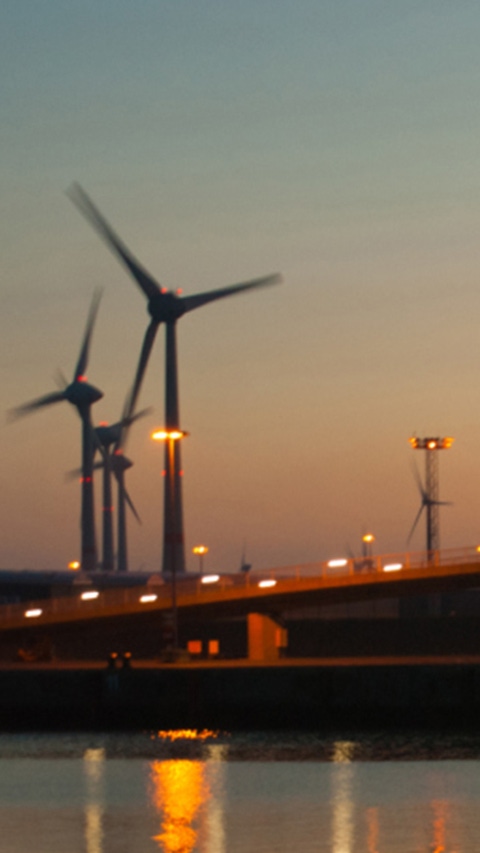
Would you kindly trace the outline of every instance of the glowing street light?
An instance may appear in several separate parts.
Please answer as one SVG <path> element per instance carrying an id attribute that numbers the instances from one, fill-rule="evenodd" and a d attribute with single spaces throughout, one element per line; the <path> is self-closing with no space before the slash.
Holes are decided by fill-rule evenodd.
<path id="1" fill-rule="evenodd" d="M 76 571 L 80 570 L 81 566 L 80 562 L 77 560 L 73 560 L 68 563 L 68 569 L 73 570 L 71 571 Z"/>
<path id="2" fill-rule="evenodd" d="M 206 545 L 198 545 L 192 548 L 192 553 L 199 556 L 199 567 L 200 575 L 203 575 L 203 557 L 208 553 L 209 549 Z"/>
<path id="3" fill-rule="evenodd" d="M 375 540 L 375 536 L 371 533 L 367 533 L 362 536 L 362 545 L 363 557 L 366 558 L 372 557 L 372 553 L 373 543 Z"/>

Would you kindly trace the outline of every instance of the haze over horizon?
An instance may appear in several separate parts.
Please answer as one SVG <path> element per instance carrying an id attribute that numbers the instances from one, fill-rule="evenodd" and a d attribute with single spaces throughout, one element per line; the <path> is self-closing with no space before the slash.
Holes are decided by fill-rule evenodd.
<path id="1" fill-rule="evenodd" d="M 360 550 L 362 532 L 373 531 L 377 553 L 402 552 L 420 500 L 410 466 L 415 457 L 423 476 L 423 456 L 410 449 L 409 435 L 454 435 L 454 447 L 440 455 L 440 499 L 454 503 L 440 510 L 441 546 L 454 549 L 480 543 L 478 480 L 480 473 L 480 244 L 479 61 L 480 7 L 475 2 L 413 2 L 286 0 L 203 1 L 117 0 L 36 3 L 26 0 L 0 8 L 1 65 L 3 88 L 0 218 L 3 266 L 0 358 L 4 411 L 55 389 L 55 370 L 72 375 L 94 287 L 105 288 L 91 347 L 88 379 L 106 395 L 93 408 L 94 423 L 117 421 L 134 374 L 147 319 L 145 302 L 134 283 L 64 194 L 77 179 L 143 265 L 166 288 L 192 294 L 280 271 L 283 284 L 209 305 L 183 318 L 178 330 L 181 423 L 190 435 L 183 443 L 186 550 L 190 570 L 198 568 L 190 549 L 201 542 L 209 546 L 206 569 L 235 571 L 243 550 L 255 568 L 310 562 Z M 64 568 L 79 552 L 80 487 L 64 475 L 80 464 L 80 422 L 75 410 L 63 403 L 2 428 L 0 568 Z M 149 439 L 152 428 L 163 425 L 164 329 L 159 331 L 138 405 L 155 411 L 132 428 L 126 454 L 135 462 L 126 484 L 144 523 L 128 518 L 131 570 L 160 568 L 163 451 Z M 424 525 L 420 522 L 410 548 L 424 548 Z M 100 550 L 100 482 L 97 478 L 97 537 Z"/>

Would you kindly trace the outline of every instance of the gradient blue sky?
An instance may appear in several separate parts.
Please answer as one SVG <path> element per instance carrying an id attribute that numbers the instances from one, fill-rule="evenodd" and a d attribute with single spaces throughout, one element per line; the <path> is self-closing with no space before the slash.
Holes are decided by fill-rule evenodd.
<path id="1" fill-rule="evenodd" d="M 330 0 L 135 0 L 4 0 L 0 7 L 0 67 L 1 79 L 0 220 L 2 255 L 0 362 L 4 410 L 54 389 L 54 370 L 73 371 L 94 286 L 105 287 L 87 375 L 106 395 L 94 408 L 95 421 L 117 419 L 133 374 L 147 320 L 144 300 L 132 282 L 64 194 L 71 181 L 79 180 L 137 256 L 166 287 L 192 293 L 281 270 L 283 285 L 208 306 L 183 318 L 179 326 L 181 420 L 191 436 L 183 445 L 187 550 L 200 541 L 209 545 L 208 568 L 237 569 L 243 544 L 255 568 L 312 561 L 359 549 L 363 530 L 374 531 L 379 552 L 403 551 L 419 500 L 411 470 L 410 434 L 455 435 L 455 446 L 440 458 L 442 498 L 455 502 L 441 514 L 442 546 L 455 548 L 480 542 L 480 339 L 480 58 L 480 7 L 476 0 Z M 63 477 L 80 460 L 80 429 L 75 410 L 64 404 L 2 428 L 0 567 L 63 568 L 79 549 L 79 487 Z M 135 462 L 128 484 L 144 524 L 130 523 L 131 568 L 157 569 L 160 561 L 162 460 L 148 433 L 163 420 L 163 334 L 159 334 L 140 401 L 156 411 L 133 430 L 126 452 Z M 411 547 L 424 547 L 423 523 Z"/>

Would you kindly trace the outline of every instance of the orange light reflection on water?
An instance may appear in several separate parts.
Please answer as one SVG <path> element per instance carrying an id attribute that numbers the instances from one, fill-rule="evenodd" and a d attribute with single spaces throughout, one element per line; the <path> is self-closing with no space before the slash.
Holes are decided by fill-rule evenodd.
<path id="1" fill-rule="evenodd" d="M 207 730 L 200 731 L 193 729 L 184 729 L 182 730 L 161 730 L 151 737 L 154 737 L 174 741 L 182 739 L 189 740 L 201 740 L 214 739 L 218 737 L 218 732 Z"/>
<path id="2" fill-rule="evenodd" d="M 164 853 L 192 853 L 197 842 L 198 830 L 195 822 L 199 815 L 200 808 L 209 800 L 210 791 L 206 776 L 206 762 L 174 759 L 165 761 L 152 761 L 150 775 L 152 785 L 152 797 L 154 806 L 162 816 L 161 832 L 153 838 Z"/>

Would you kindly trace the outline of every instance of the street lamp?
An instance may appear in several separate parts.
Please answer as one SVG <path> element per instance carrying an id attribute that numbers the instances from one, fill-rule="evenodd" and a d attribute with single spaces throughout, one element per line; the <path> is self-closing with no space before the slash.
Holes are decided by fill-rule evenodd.
<path id="1" fill-rule="evenodd" d="M 362 541 L 363 545 L 362 548 L 364 557 L 367 558 L 372 556 L 372 547 L 375 540 L 375 536 L 371 533 L 367 533 L 362 536 Z"/>
<path id="2" fill-rule="evenodd" d="M 199 565 L 200 575 L 203 575 L 203 557 L 207 554 L 209 550 L 207 546 L 203 545 L 198 545 L 192 548 L 192 553 L 199 556 Z"/>
<path id="3" fill-rule="evenodd" d="M 176 585 L 177 567 L 184 568 L 183 519 L 182 521 L 180 486 L 180 472 L 178 468 L 179 457 L 176 451 L 176 443 L 188 435 L 188 433 L 175 427 L 170 429 L 158 429 L 151 434 L 152 439 L 165 442 L 166 449 L 164 518 L 163 541 L 162 574 L 170 574 L 172 589 L 173 644 L 175 651 L 178 647 L 178 623 Z"/>

